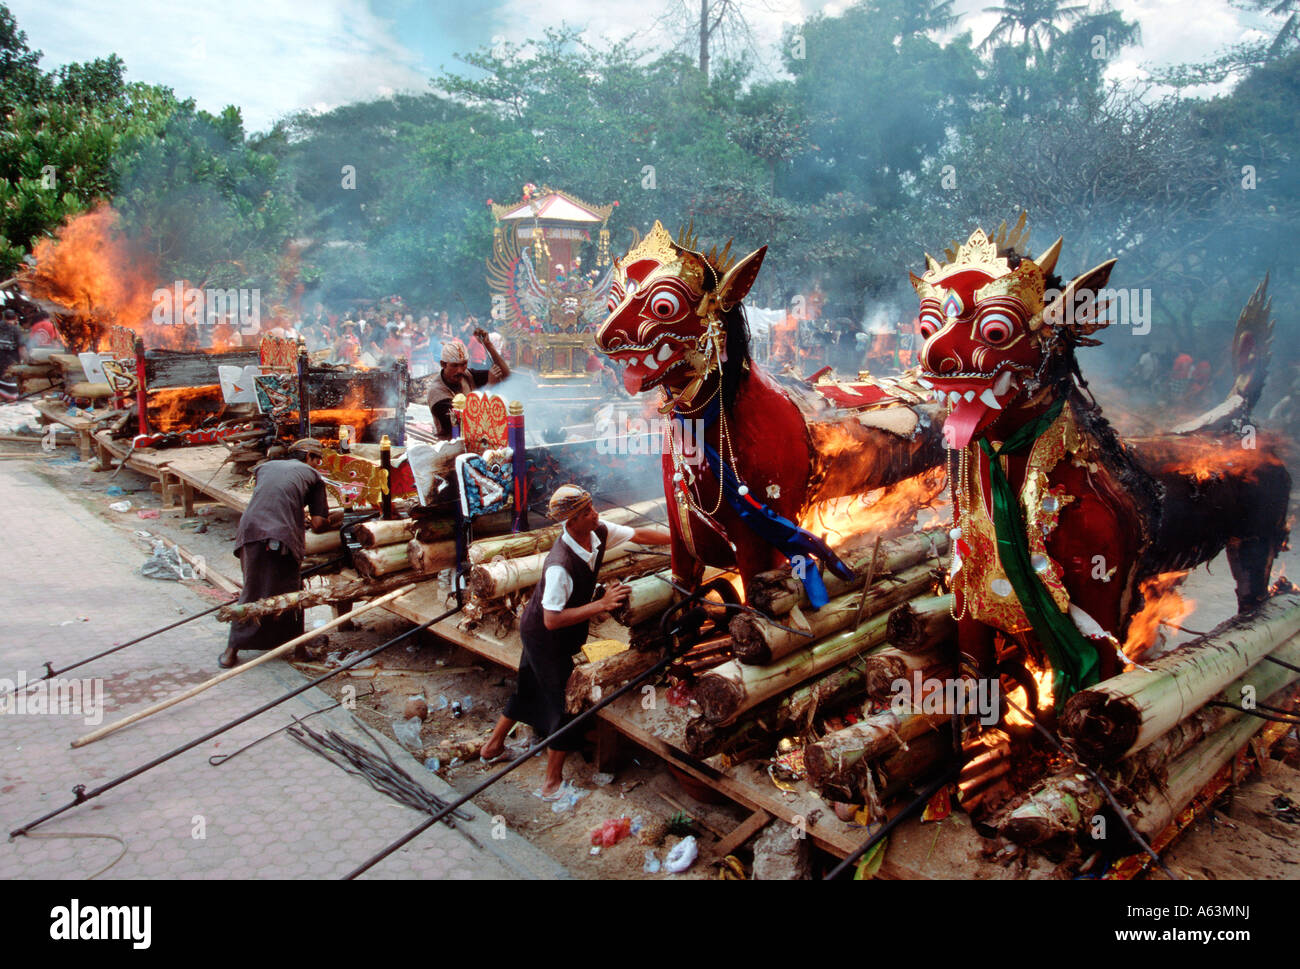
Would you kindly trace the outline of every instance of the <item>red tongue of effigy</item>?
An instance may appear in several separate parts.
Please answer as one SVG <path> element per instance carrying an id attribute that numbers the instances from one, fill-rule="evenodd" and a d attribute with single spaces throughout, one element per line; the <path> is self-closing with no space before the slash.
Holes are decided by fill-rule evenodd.
<path id="1" fill-rule="evenodd" d="M 981 422 L 990 409 L 978 399 L 968 402 L 963 400 L 954 405 L 945 422 L 944 429 L 945 442 L 950 448 L 963 449 L 969 445 Z"/>
<path id="2" fill-rule="evenodd" d="M 630 395 L 636 395 L 640 393 L 644 379 L 643 375 L 634 371 L 633 367 L 629 366 L 623 370 L 623 381 L 625 388 Z"/>

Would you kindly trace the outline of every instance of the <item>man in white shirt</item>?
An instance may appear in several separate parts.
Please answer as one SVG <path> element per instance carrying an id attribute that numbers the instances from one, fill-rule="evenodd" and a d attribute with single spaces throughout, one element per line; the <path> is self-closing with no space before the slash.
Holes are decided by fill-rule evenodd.
<path id="1" fill-rule="evenodd" d="M 625 584 L 613 582 L 600 599 L 592 600 L 601 563 L 607 550 L 632 540 L 645 545 L 669 545 L 670 538 L 666 528 L 634 528 L 600 519 L 587 492 L 571 484 L 558 487 L 548 506 L 551 519 L 564 523 L 560 538 L 549 552 L 542 577 L 520 617 L 520 633 L 523 646 L 517 688 L 480 755 L 488 763 L 502 756 L 506 736 L 517 720 L 527 722 L 542 736 L 550 736 L 572 718 L 564 711 L 564 688 L 573 669 L 572 657 L 586 642 L 591 617 L 612 610 L 626 601 L 631 591 Z M 549 747 L 545 780 L 538 794 L 545 800 L 555 800 L 561 792 L 563 765 L 567 752 L 581 747 L 581 737 L 566 734 L 553 741 Z"/>

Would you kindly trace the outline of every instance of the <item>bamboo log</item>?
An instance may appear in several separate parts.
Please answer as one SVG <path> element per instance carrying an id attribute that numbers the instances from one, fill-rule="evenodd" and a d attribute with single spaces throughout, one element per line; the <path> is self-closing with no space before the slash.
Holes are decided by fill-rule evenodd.
<path id="1" fill-rule="evenodd" d="M 1085 774 L 1075 771 L 1064 771 L 1041 781 L 1026 796 L 1008 806 L 994 822 L 1002 834 L 1017 843 L 1031 846 L 1065 835 L 1073 837 L 1084 833 L 1092 816 L 1101 808 L 1103 797 Z M 1118 780 L 1130 790 L 1142 793 L 1146 806 L 1162 803 L 1161 791 L 1168 790 L 1172 771 L 1187 769 L 1183 758 L 1199 747 L 1203 752 L 1217 749 L 1214 745 L 1237 720 L 1260 721 L 1232 709 L 1207 705 L 1141 750 L 1105 771 L 1112 781 Z M 1238 706 L 1246 695 L 1267 699 L 1263 702 L 1276 706 L 1287 698 L 1290 686 L 1300 675 L 1276 663 L 1261 662 L 1214 698 Z M 1292 665 L 1300 665 L 1300 638 L 1282 645 L 1272 655 Z M 1170 816 L 1176 815 L 1182 804 Z"/>
<path id="2" fill-rule="evenodd" d="M 879 646 L 885 641 L 887 613 L 873 617 L 855 629 L 838 632 L 815 643 L 807 649 L 789 655 L 767 666 L 746 665 L 734 660 L 701 677 L 695 691 L 696 700 L 700 703 L 704 718 L 714 724 L 729 724 L 739 715 L 762 701 L 846 661 L 856 655 Z"/>
<path id="3" fill-rule="evenodd" d="M 1130 819 L 1140 834 L 1149 839 L 1162 833 L 1215 775 L 1267 723 L 1259 718 L 1239 716 L 1195 744 L 1168 763 L 1165 782 L 1151 784 L 1130 810 Z M 1005 808 L 993 822 L 1002 834 L 1017 843 L 1031 846 L 1062 837 L 1077 837 L 1087 829 L 1093 816 L 1101 809 L 1104 798 L 1085 773 L 1067 771 L 1041 781 L 1028 797 Z M 1280 702 L 1287 694 L 1285 688 L 1273 697 Z"/>
<path id="4" fill-rule="evenodd" d="M 418 573 L 435 573 L 456 566 L 456 553 L 455 542 L 451 540 L 432 543 L 427 543 L 412 538 L 405 547 L 410 565 Z"/>
<path id="5" fill-rule="evenodd" d="M 888 646 L 864 658 L 865 667 L 864 676 L 867 696 L 877 700 L 889 699 L 896 692 L 895 685 L 902 679 L 910 684 L 913 671 L 921 671 L 924 677 L 952 675 L 953 664 L 937 654 L 909 654 Z"/>
<path id="6" fill-rule="evenodd" d="M 76 739 L 70 744 L 74 749 L 96 741 L 124 727 L 141 720 L 203 692 L 215 685 L 280 656 L 285 655 L 300 645 L 366 612 L 403 595 L 415 588 L 415 584 L 409 584 L 387 594 L 356 607 L 352 610 L 269 651 L 248 662 L 223 672 L 189 689 Z"/>
<path id="7" fill-rule="evenodd" d="M 470 588 L 473 594 L 481 599 L 497 598 L 518 590 L 533 586 L 541 579 L 548 552 L 532 554 L 518 558 L 487 562 L 471 567 Z M 607 566 L 619 562 L 634 552 L 644 551 L 643 546 L 627 543 L 605 553 L 603 565 Z M 660 564 L 661 559 L 654 559 L 654 565 Z M 602 567 L 602 575 L 606 574 Z"/>
<path id="8" fill-rule="evenodd" d="M 932 529 L 882 543 L 876 576 L 894 574 L 924 563 L 935 564 L 935 555 L 947 554 L 949 540 L 948 532 L 942 529 Z M 805 607 L 808 603 L 803 584 L 788 567 L 757 574 L 747 584 L 749 604 L 770 616 L 777 617 L 787 614 L 796 606 Z M 833 598 L 856 591 L 861 579 L 844 580 L 828 572 L 823 577 L 829 595 Z M 859 573 L 867 569 L 873 556 L 871 548 L 860 548 L 842 556 L 845 563 Z"/>
<path id="9" fill-rule="evenodd" d="M 1149 670 L 1136 670 L 1115 676 L 1068 699 L 1062 719 L 1062 733 L 1071 738 L 1078 753 L 1095 761 L 1115 761 L 1134 754 L 1182 721 L 1283 642 L 1300 631 L 1300 593 L 1275 596 L 1252 615 L 1234 617 L 1210 632 L 1150 664 Z"/>
<path id="10" fill-rule="evenodd" d="M 837 598 L 807 617 L 811 638 L 780 627 L 793 625 L 789 616 L 783 616 L 780 626 L 752 613 L 742 613 L 735 616 L 730 625 L 737 660 L 752 665 L 767 665 L 853 624 L 858 615 L 864 593 L 857 591 Z M 866 615 L 876 615 L 927 592 L 933 581 L 928 565 L 917 565 L 895 576 L 886 577 L 874 582 L 866 594 Z"/>
<path id="11" fill-rule="evenodd" d="M 1004 837 L 1017 844 L 1031 846 L 1059 839 L 1076 837 L 1090 822 L 1101 808 L 1104 801 L 1103 795 L 1086 774 L 1076 769 L 1055 774 L 1037 783 L 1028 793 L 1005 807 L 990 821 Z"/>
<path id="12" fill-rule="evenodd" d="M 631 627 L 654 619 L 672 604 L 676 591 L 668 582 L 672 578 L 670 569 L 628 581 L 630 596 L 626 602 L 611 613 L 611 617 L 622 625 Z M 721 574 L 721 570 L 709 568 L 705 572 L 703 581 L 707 582 Z"/>
<path id="13" fill-rule="evenodd" d="M 952 759 L 953 753 L 949 725 L 944 724 L 939 730 L 919 736 L 904 748 L 900 748 L 887 755 L 883 760 L 870 766 L 876 773 L 875 785 L 879 798 L 883 800 L 896 796 L 909 786 L 931 774 L 936 768 Z"/>
<path id="14" fill-rule="evenodd" d="M 233 603 L 223 606 L 215 615 L 220 622 L 253 621 L 298 609 L 305 609 L 320 605 L 355 601 L 359 599 L 384 593 L 412 581 L 412 577 L 405 575 L 388 576 L 375 582 L 364 579 L 358 579 L 334 583 L 326 586 L 273 596 L 247 603 Z"/>
<path id="15" fill-rule="evenodd" d="M 568 713 L 577 714 L 598 702 L 606 690 L 617 687 L 654 666 L 662 657 L 656 652 L 630 649 L 598 661 L 577 666 L 571 674 L 565 688 L 565 708 Z"/>
<path id="16" fill-rule="evenodd" d="M 559 537 L 563 525 L 554 525 L 510 535 L 480 539 L 471 544 L 468 554 L 470 564 L 479 564 L 499 558 L 511 559 L 548 551 Z M 665 503 L 663 498 L 637 503 L 626 508 L 615 508 L 599 513 L 602 520 L 639 527 L 663 518 Z"/>
<path id="17" fill-rule="evenodd" d="M 1151 791 L 1134 805 L 1133 818 L 1134 827 L 1146 838 L 1154 838 L 1164 831 L 1193 799 L 1214 777 L 1268 722 L 1252 716 L 1242 716 L 1194 746 L 1169 764 L 1166 783 L 1154 786 Z"/>
<path id="18" fill-rule="evenodd" d="M 891 615 L 888 628 L 888 636 L 890 644 L 905 653 L 930 653 L 943 645 L 956 642 L 956 622 L 952 617 L 954 597 L 949 595 L 918 599 L 899 607 Z"/>
<path id="19" fill-rule="evenodd" d="M 860 658 L 811 681 L 783 696 L 757 707 L 733 723 L 725 726 L 712 724 L 699 716 L 688 722 L 685 733 L 686 750 L 693 756 L 704 759 L 722 753 L 732 756 L 738 751 L 769 740 L 787 728 L 806 733 L 816 709 L 837 707 L 860 696 L 865 688 L 864 658 Z"/>
<path id="20" fill-rule="evenodd" d="M 306 555 L 318 555 L 341 548 L 342 543 L 340 534 L 338 530 L 322 533 L 307 532 L 305 538 L 305 545 Z"/>
<path id="21" fill-rule="evenodd" d="M 358 524 L 354 530 L 357 541 L 364 548 L 372 548 L 404 542 L 410 540 L 420 522 L 413 519 L 394 519 L 392 520 L 371 520 Z M 448 538 L 452 538 L 449 528 Z"/>
<path id="22" fill-rule="evenodd" d="M 1184 753 L 1198 742 L 1244 714 L 1227 706 L 1207 704 L 1146 747 L 1117 764 L 1117 771 L 1129 783 L 1163 777 L 1168 762 Z M 1214 697 L 1212 702 L 1242 706 L 1244 701 L 1257 701 L 1283 691 L 1300 676 L 1293 670 L 1273 662 L 1260 662 Z M 1268 655 L 1292 666 L 1300 666 L 1300 638 L 1295 638 L 1281 645 Z"/>
<path id="23" fill-rule="evenodd" d="M 410 567 L 411 561 L 406 543 L 400 543 L 376 548 L 358 550 L 353 557 L 353 565 L 361 575 L 371 580 Z"/>
<path id="24" fill-rule="evenodd" d="M 901 714 L 887 709 L 866 718 L 858 723 L 831 733 L 804 748 L 804 762 L 809 782 L 817 788 L 835 787 L 841 789 L 849 789 L 861 765 L 893 752 L 922 734 L 936 730 L 949 720 L 948 716 L 913 712 Z"/>

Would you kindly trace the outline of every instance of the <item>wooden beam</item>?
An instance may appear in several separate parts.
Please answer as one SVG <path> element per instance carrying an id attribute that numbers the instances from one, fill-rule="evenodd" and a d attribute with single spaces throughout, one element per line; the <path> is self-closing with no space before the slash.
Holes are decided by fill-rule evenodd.
<path id="1" fill-rule="evenodd" d="M 762 809 L 757 809 L 713 847 L 719 855 L 724 857 L 732 853 L 772 820 L 772 815 Z"/>

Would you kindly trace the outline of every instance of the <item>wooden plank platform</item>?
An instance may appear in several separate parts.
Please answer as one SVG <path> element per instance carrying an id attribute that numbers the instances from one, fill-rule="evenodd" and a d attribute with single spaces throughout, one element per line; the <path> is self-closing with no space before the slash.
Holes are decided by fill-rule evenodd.
<path id="1" fill-rule="evenodd" d="M 107 467 L 115 461 L 124 462 L 126 467 L 136 472 L 159 481 L 164 507 L 172 507 L 180 496 L 180 485 L 175 476 L 170 473 L 170 464 L 178 455 L 178 450 L 131 449 L 129 440 L 114 439 L 106 429 L 94 434 L 92 440 L 101 464 Z"/>
<path id="2" fill-rule="evenodd" d="M 61 401 L 47 400 L 37 400 L 33 405 L 47 422 L 53 422 L 66 426 L 76 434 L 81 460 L 88 460 L 93 454 L 93 441 L 94 419 L 84 417 L 80 415 L 80 407 L 78 415 L 71 415 L 67 413 L 69 405 Z"/>
<path id="3" fill-rule="evenodd" d="M 669 705 L 660 690 L 651 710 L 635 690 L 596 714 L 623 736 L 751 811 L 763 811 L 805 831 L 815 844 L 840 858 L 852 853 L 867 837 L 863 830 L 839 821 L 820 798 L 804 784 L 795 785 L 797 793 L 783 792 L 775 786 L 760 765 L 750 762 L 721 770 L 688 754 L 684 748 L 684 730 L 690 715 L 685 708 Z M 438 636 L 517 672 L 522 647 L 516 630 L 501 640 L 487 630 L 468 631 L 460 628 L 456 616 L 430 627 Z M 383 608 L 418 624 L 444 612 L 447 587 L 431 580 Z M 627 629 L 611 622 L 591 631 L 594 638 L 627 638 Z"/>
<path id="4" fill-rule="evenodd" d="M 167 473 L 176 480 L 184 514 L 188 517 L 193 515 L 196 496 L 203 496 L 242 514 L 251 499 L 252 490 L 247 477 L 237 474 L 230 464 L 222 465 L 229 453 L 221 444 L 175 449 L 167 466 Z"/>

